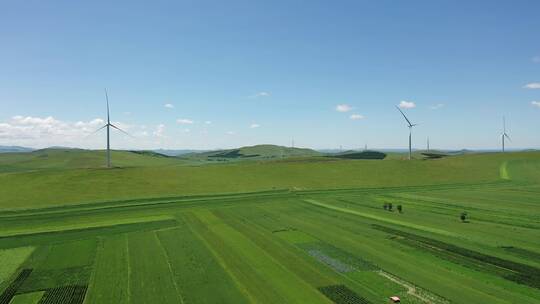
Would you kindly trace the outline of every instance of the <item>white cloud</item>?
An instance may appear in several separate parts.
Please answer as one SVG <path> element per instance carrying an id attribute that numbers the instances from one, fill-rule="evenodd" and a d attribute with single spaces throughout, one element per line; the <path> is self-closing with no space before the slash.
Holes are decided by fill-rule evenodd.
<path id="1" fill-rule="evenodd" d="M 204 123 L 207 125 L 211 125 L 212 123 L 212 121 L 205 121 Z"/>
<path id="2" fill-rule="evenodd" d="M 166 108 L 173 109 L 174 107 L 174 105 L 172 104 L 168 103 L 163 106 Z"/>
<path id="3" fill-rule="evenodd" d="M 154 136 L 161 138 L 165 137 L 165 133 L 164 135 L 165 129 L 165 125 L 163 124 L 159 124 L 156 128 L 154 132 L 153 133 Z"/>
<path id="4" fill-rule="evenodd" d="M 348 112 L 352 110 L 354 108 L 347 104 L 338 104 L 336 107 L 336 111 L 341 112 Z"/>
<path id="5" fill-rule="evenodd" d="M 532 101 L 531 104 L 532 105 L 540 108 L 540 101 Z"/>
<path id="6" fill-rule="evenodd" d="M 350 119 L 353 120 L 360 120 L 366 118 L 362 115 L 358 114 L 352 114 L 351 116 L 350 114 Z"/>
<path id="7" fill-rule="evenodd" d="M 430 106 L 430 109 L 435 110 L 439 109 L 445 106 L 443 103 L 441 103 L 434 105 Z"/>
<path id="8" fill-rule="evenodd" d="M 177 123 L 180 124 L 193 124 L 194 122 L 193 120 L 187 119 L 177 119 Z"/>
<path id="9" fill-rule="evenodd" d="M 399 108 L 406 109 L 411 109 L 416 107 L 416 104 L 413 102 L 411 102 L 403 100 L 404 101 L 400 101 L 399 106 L 398 104 Z"/>
<path id="10" fill-rule="evenodd" d="M 226 134 L 229 135 L 233 135 L 236 133 L 233 131 L 227 131 Z"/>
<path id="11" fill-rule="evenodd" d="M 534 56 L 532 59 L 533 62 L 536 63 L 540 63 L 540 56 Z"/>
<path id="12" fill-rule="evenodd" d="M 269 97 L 272 95 L 268 92 L 267 92 L 261 91 L 263 92 L 259 92 L 248 97 L 253 98 L 260 98 Z"/>
<path id="13" fill-rule="evenodd" d="M 531 83 L 527 84 L 522 88 L 531 89 L 540 89 L 540 82 L 535 82 L 537 83 Z"/>
<path id="14" fill-rule="evenodd" d="M 105 122 L 102 118 L 97 118 L 84 121 L 63 121 L 50 116 L 39 117 L 18 115 L 5 120 L 0 120 L 0 145 L 17 145 L 38 148 L 43 148 L 53 146 L 59 146 L 103 149 L 105 144 L 105 130 L 101 130 L 96 133 L 94 132 L 104 126 Z M 163 124 L 159 124 L 150 126 L 131 124 L 127 124 L 117 121 L 111 122 L 121 129 L 133 135 L 135 137 L 129 137 L 111 128 L 112 144 L 114 149 L 150 149 L 169 141 L 174 140 L 167 136 L 167 127 Z"/>
<path id="15" fill-rule="evenodd" d="M 40 118 L 42 117 L 22 116 L 18 115 L 5 122 L 0 123 L 0 139 L 34 145 L 36 144 L 51 145 L 57 145 L 70 143 L 79 140 L 95 131 L 105 123 L 103 119 L 97 118 L 89 121 L 67 122 L 61 121 L 56 119 L 51 116 Z"/>
<path id="16" fill-rule="evenodd" d="M 259 128 L 261 126 L 259 124 L 255 123 L 254 123 L 250 125 L 249 128 L 253 128 L 251 129 L 255 128 Z"/>

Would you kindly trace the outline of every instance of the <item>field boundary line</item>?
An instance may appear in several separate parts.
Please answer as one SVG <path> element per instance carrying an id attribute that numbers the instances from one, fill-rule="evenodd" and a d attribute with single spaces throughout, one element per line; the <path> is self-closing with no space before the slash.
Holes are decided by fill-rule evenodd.
<path id="1" fill-rule="evenodd" d="M 176 280 L 174 279 L 174 275 L 171 264 L 170 263 L 170 259 L 160 239 L 157 235 L 156 231 L 153 231 L 153 235 L 155 239 L 156 239 L 161 250 L 166 259 L 166 260 L 171 277 L 176 291 L 181 303 L 185 303 L 185 302 L 179 289 Z"/>
<path id="2" fill-rule="evenodd" d="M 88 295 L 90 295 L 93 290 L 95 279 L 96 281 L 97 263 L 98 259 L 102 253 L 102 252 L 104 245 L 104 241 L 102 236 L 98 236 L 97 239 L 96 254 L 95 252 L 94 260 L 92 266 L 92 272 L 91 276 L 88 281 L 86 295 L 84 300 L 83 303 L 87 302 Z"/>
<path id="3" fill-rule="evenodd" d="M 131 268 L 130 264 L 129 245 L 128 235 L 127 232 L 124 236 L 125 240 L 126 260 L 127 268 L 127 303 L 131 303 Z"/>

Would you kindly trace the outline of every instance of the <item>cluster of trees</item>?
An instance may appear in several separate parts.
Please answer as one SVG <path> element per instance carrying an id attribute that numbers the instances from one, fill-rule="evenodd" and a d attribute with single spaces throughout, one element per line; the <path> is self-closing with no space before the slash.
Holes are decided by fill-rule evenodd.
<path id="1" fill-rule="evenodd" d="M 461 221 L 465 223 L 468 222 L 469 217 L 467 212 L 462 212 L 460 215 L 460 217 Z M 392 203 L 384 203 L 383 205 L 383 209 L 387 211 L 393 211 L 393 207 L 394 207 Z M 396 208 L 399 213 L 403 213 L 403 209 L 402 205 L 397 205 Z"/>
<path id="2" fill-rule="evenodd" d="M 391 203 L 385 203 L 383 206 L 384 210 L 391 211 L 393 211 L 393 204 Z M 401 213 L 403 212 L 403 209 L 402 205 L 397 205 L 396 208 L 400 214 Z"/>

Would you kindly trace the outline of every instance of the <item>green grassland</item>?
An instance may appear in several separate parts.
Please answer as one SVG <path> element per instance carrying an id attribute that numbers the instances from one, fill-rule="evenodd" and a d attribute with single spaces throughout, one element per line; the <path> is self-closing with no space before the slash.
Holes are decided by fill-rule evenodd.
<path id="1" fill-rule="evenodd" d="M 28 153 L 0 155 L 0 303 L 386 303 L 389 296 L 399 295 L 404 303 L 540 303 L 540 152 L 466 154 L 428 160 L 403 161 L 395 155 L 382 160 L 332 159 L 320 156 L 241 161 L 198 165 L 182 159 L 118 151 L 113 154 L 117 169 L 102 169 L 103 152 L 77 151 L 47 151 L 47 158 Z M 458 218 L 464 210 L 470 217 L 464 223 Z M 392 212 L 382 208 L 389 202 L 394 206 Z"/>
<path id="2" fill-rule="evenodd" d="M 93 203 L 115 200 L 193 195 L 265 191 L 277 189 L 303 190 L 353 188 L 396 187 L 459 183 L 461 184 L 495 182 L 500 180 L 500 167 L 507 157 L 516 162 L 526 170 L 530 166 L 518 162 L 528 161 L 535 163 L 540 153 L 513 153 L 508 155 L 492 154 L 478 154 L 445 158 L 436 160 L 407 162 L 396 159 L 364 161 L 358 160 L 342 160 L 316 157 L 288 158 L 281 160 L 236 162 L 217 165 L 192 165 L 179 159 L 147 156 L 128 152 L 113 152 L 114 163 L 117 167 L 112 170 L 101 168 L 105 156 L 101 152 L 93 153 L 89 151 L 71 152 L 54 151 L 53 156 L 44 159 L 26 154 L 0 154 L 0 164 L 12 163 L 3 171 L 12 170 L 0 174 L 0 209 L 13 209 L 38 208 L 72 204 Z M 32 166 L 41 170 L 30 169 Z"/>

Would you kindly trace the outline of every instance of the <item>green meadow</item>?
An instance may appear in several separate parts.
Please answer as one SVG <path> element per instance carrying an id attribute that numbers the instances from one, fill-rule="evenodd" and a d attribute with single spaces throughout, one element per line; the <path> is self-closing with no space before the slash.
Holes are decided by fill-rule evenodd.
<path id="1" fill-rule="evenodd" d="M 103 169 L 104 152 L 79 150 L 42 150 L 37 152 L 0 154 L 0 304 L 25 303 L 389 303 L 389 296 L 399 296 L 402 303 L 540 303 L 540 152 L 474 153 L 427 160 L 419 159 L 407 161 L 398 155 L 391 155 L 383 160 L 358 160 L 289 153 L 286 158 L 249 157 L 245 160 L 219 161 L 190 157 L 176 158 L 147 153 L 113 152 L 114 169 Z"/>

